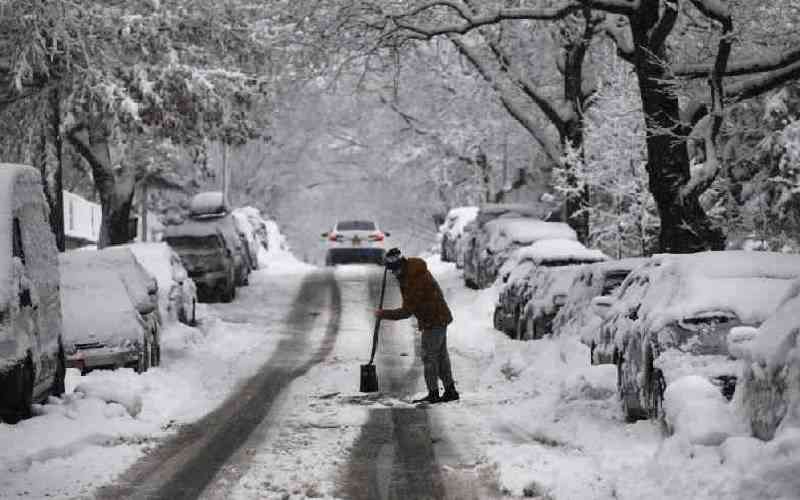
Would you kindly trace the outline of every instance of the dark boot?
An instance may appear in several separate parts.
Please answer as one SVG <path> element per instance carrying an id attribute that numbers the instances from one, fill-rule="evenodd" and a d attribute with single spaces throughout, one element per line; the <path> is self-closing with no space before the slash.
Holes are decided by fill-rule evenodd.
<path id="1" fill-rule="evenodd" d="M 438 392 L 429 392 L 427 396 L 423 398 L 418 399 L 411 401 L 415 404 L 429 403 L 432 404 L 437 403 L 441 401 L 441 397 L 439 396 Z"/>
<path id="2" fill-rule="evenodd" d="M 455 401 L 460 399 L 459 393 L 456 390 L 454 385 L 449 385 L 451 386 L 446 387 L 444 392 L 440 400 L 443 402 Z"/>

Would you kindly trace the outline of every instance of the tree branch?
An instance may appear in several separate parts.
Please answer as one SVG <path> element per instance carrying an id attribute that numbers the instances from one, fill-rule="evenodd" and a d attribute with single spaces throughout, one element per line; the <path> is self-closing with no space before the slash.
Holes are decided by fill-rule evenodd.
<path id="1" fill-rule="evenodd" d="M 800 60 L 800 49 L 793 49 L 786 51 L 733 62 L 726 67 L 725 76 L 731 76 L 750 75 L 758 73 L 777 70 L 792 65 Z M 705 77 L 713 70 L 713 64 L 685 64 L 673 68 L 673 72 L 675 76 L 694 79 Z"/>
<path id="2" fill-rule="evenodd" d="M 678 5 L 677 0 L 665 0 L 664 12 L 656 25 L 654 26 L 649 34 L 650 42 L 650 47 L 662 47 L 675 25 L 678 15 Z"/>
<path id="3" fill-rule="evenodd" d="M 449 36 L 450 39 L 462 54 L 471 62 L 487 83 L 491 84 L 503 106 L 515 120 L 529 132 L 551 160 L 556 163 L 560 157 L 560 151 L 545 136 L 539 125 L 522 111 L 514 101 L 510 99 L 492 76 L 479 57 L 469 46 L 455 36 Z"/>

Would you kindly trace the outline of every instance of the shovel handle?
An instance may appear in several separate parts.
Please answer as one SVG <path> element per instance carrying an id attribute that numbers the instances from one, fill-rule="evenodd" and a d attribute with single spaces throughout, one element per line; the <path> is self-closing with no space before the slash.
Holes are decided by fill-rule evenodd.
<path id="1" fill-rule="evenodd" d="M 379 330 L 381 318 L 377 316 L 376 320 L 373 333 L 373 339 L 371 355 L 369 365 L 373 364 L 373 362 L 377 347 Z M 379 305 L 379 309 L 382 309 L 384 300 L 386 284 L 387 274 L 387 270 L 385 267 L 384 270 Z"/>

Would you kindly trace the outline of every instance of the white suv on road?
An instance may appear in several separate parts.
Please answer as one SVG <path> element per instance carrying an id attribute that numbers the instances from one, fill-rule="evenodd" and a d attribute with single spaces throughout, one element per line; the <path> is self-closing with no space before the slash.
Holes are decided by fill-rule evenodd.
<path id="1" fill-rule="evenodd" d="M 328 249 L 326 255 L 326 266 L 349 263 L 374 263 L 382 266 L 385 252 L 384 245 L 385 238 L 389 237 L 390 233 L 381 231 L 375 222 L 367 220 L 343 220 L 336 223 L 331 231 L 322 233 L 322 237 L 327 240 Z"/>

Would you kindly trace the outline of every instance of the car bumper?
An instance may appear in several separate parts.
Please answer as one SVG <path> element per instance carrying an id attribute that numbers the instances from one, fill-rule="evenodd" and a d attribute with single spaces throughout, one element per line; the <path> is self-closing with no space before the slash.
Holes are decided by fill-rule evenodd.
<path id="1" fill-rule="evenodd" d="M 375 263 L 382 264 L 384 259 L 385 251 L 383 248 L 373 248 L 366 247 L 362 248 L 337 248 L 328 250 L 327 261 L 328 264 L 358 263 Z"/>
<path id="2" fill-rule="evenodd" d="M 105 347 L 101 348 L 85 349 L 80 350 L 73 354 L 67 356 L 65 365 L 69 368 L 76 368 L 82 371 L 93 368 L 108 367 L 119 367 L 138 362 L 139 356 L 139 348 L 132 348 Z"/>
<path id="3" fill-rule="evenodd" d="M 215 272 L 210 272 L 204 273 L 198 276 L 191 276 L 197 288 L 213 289 L 220 286 L 224 286 L 229 274 L 225 271 L 217 271 Z"/>

